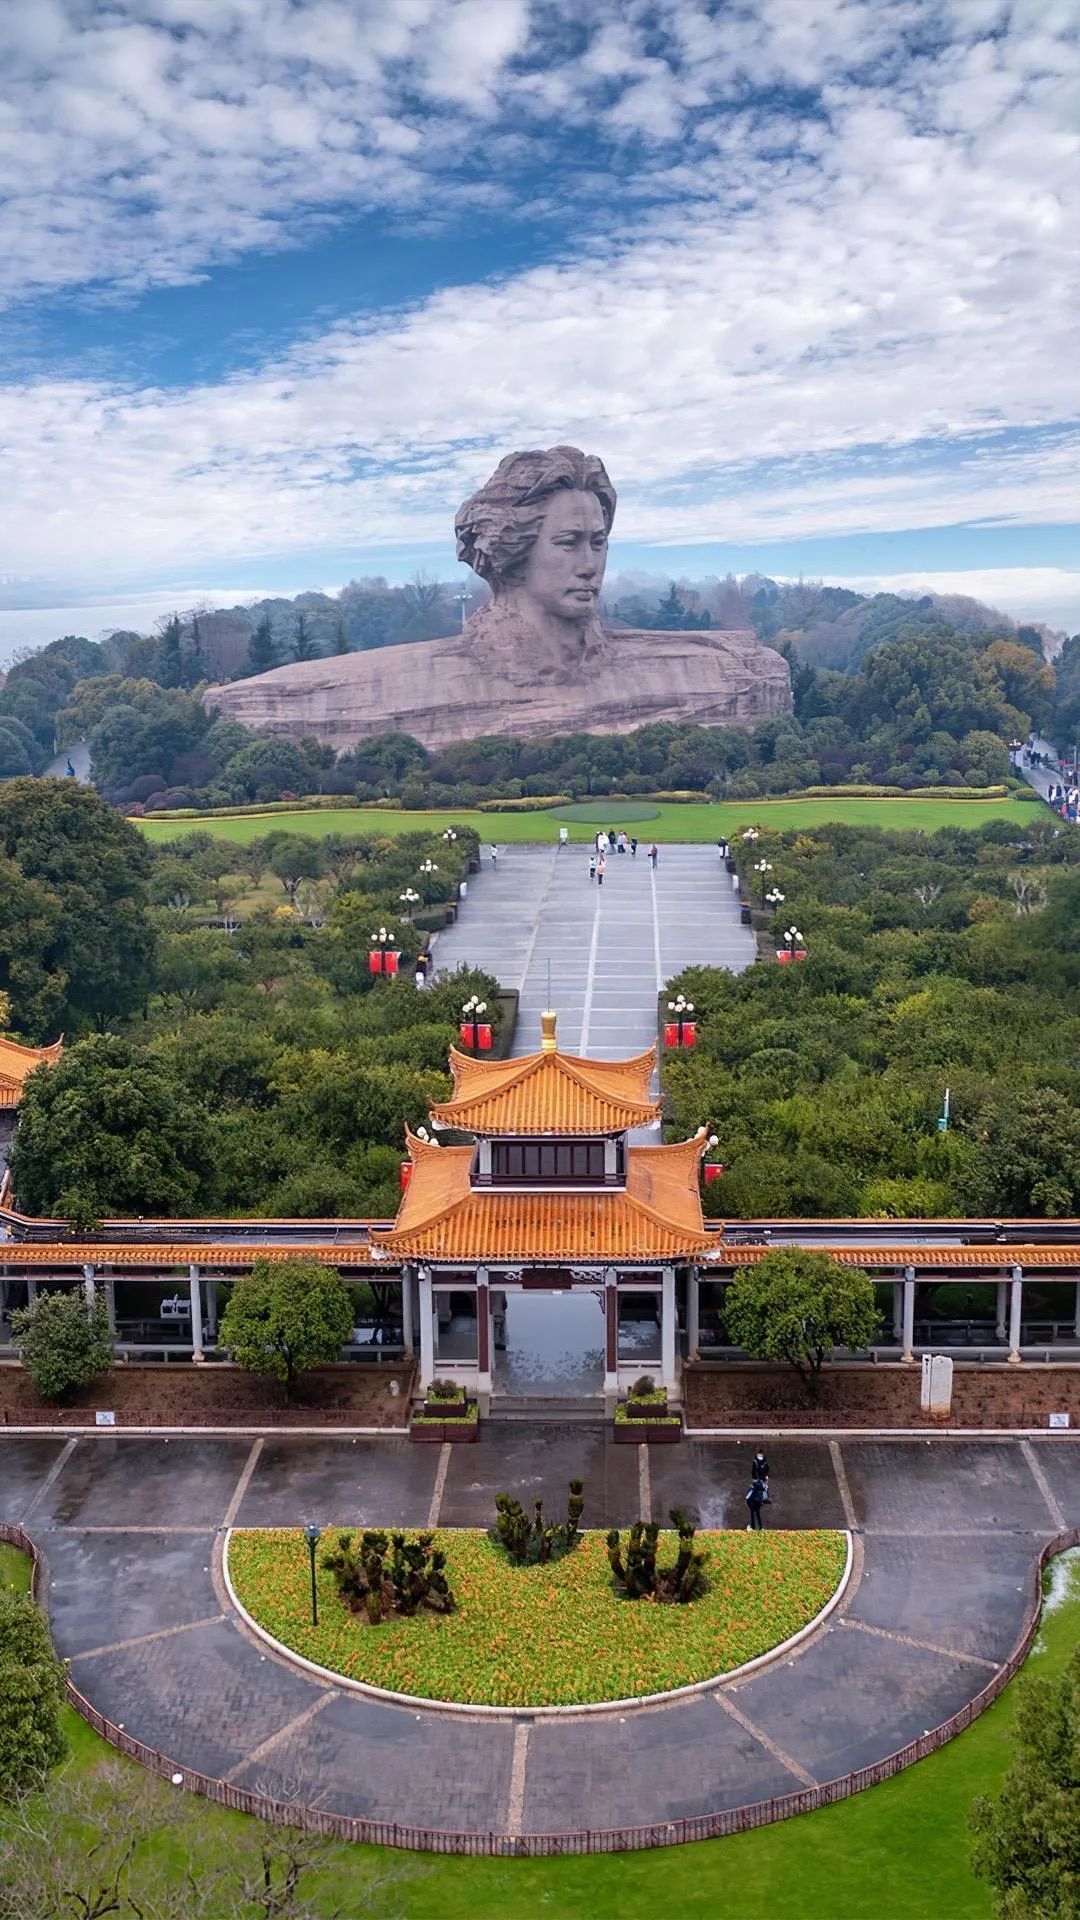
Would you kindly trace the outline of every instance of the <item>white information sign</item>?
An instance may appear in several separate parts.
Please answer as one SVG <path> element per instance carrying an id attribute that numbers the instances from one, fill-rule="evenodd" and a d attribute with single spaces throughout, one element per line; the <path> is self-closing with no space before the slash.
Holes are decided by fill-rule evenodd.
<path id="1" fill-rule="evenodd" d="M 1070 1425 L 1070 1416 L 1068 1412 L 1051 1412 L 1048 1417 L 1048 1424 L 1050 1429 L 1068 1429 Z"/>
<path id="2" fill-rule="evenodd" d="M 99 1427 L 113 1427 L 116 1423 L 116 1416 L 114 1411 L 104 1411 L 98 1410 L 95 1414 L 95 1424 Z"/>

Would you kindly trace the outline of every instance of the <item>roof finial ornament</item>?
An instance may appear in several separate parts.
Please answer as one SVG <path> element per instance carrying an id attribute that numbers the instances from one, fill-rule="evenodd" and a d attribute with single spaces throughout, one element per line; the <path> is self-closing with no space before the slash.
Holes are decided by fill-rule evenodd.
<path id="1" fill-rule="evenodd" d="M 541 1052 L 546 1053 L 553 1053 L 557 1050 L 556 1027 L 556 1012 L 549 1008 L 541 1012 Z"/>

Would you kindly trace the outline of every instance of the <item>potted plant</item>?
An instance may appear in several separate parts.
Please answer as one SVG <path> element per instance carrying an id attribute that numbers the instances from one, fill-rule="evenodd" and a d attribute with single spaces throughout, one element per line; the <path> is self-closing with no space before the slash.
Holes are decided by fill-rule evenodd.
<path id="1" fill-rule="evenodd" d="M 616 1443 L 660 1445 L 678 1443 L 682 1435 L 681 1413 L 670 1410 L 666 1387 L 657 1386 L 651 1377 L 646 1375 L 634 1382 L 629 1391 L 627 1399 L 616 1407 L 614 1418 L 614 1436 Z"/>
<path id="2" fill-rule="evenodd" d="M 448 1380 L 432 1381 L 427 1391 L 423 1408 L 411 1420 L 409 1431 L 411 1441 L 422 1444 L 441 1444 L 445 1441 L 472 1442 L 478 1438 L 479 1423 L 477 1402 L 468 1398 L 464 1386 Z"/>
<path id="3" fill-rule="evenodd" d="M 444 1420 L 467 1417 L 468 1401 L 464 1386 L 450 1379 L 438 1379 L 432 1381 L 426 1391 L 424 1416 Z"/>

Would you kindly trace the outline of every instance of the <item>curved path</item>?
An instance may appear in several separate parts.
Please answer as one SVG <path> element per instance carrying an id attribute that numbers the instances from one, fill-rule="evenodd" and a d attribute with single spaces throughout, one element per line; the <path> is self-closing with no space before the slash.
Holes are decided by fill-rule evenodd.
<path id="1" fill-rule="evenodd" d="M 588 1524 L 628 1523 L 643 1508 L 662 1518 L 676 1501 L 696 1508 L 704 1525 L 740 1524 L 750 1442 L 700 1441 L 657 1452 L 614 1446 L 600 1429 L 503 1426 L 469 1448 L 422 1449 L 403 1442 L 267 1435 L 264 1439 L 0 1436 L 0 1520 L 22 1524 L 43 1549 L 50 1569 L 48 1600 L 56 1642 L 80 1691 L 105 1715 L 182 1765 L 267 1794 L 369 1819 L 508 1836 L 634 1827 L 732 1808 L 825 1782 L 883 1758 L 950 1716 L 981 1690 L 1015 1644 L 1025 1620 L 1027 1573 L 1047 1537 L 1080 1521 L 1080 1449 L 1074 1441 L 785 1440 L 770 1445 L 776 1525 L 856 1525 L 857 1568 L 843 1606 L 811 1640 L 774 1666 L 672 1705 L 574 1718 L 486 1720 L 390 1706 L 317 1681 L 270 1656 L 232 1617 L 216 1567 L 225 1526 L 320 1523 L 478 1524 L 489 1520 L 495 1490 L 542 1494 L 558 1509 L 572 1473 L 585 1476 Z"/>

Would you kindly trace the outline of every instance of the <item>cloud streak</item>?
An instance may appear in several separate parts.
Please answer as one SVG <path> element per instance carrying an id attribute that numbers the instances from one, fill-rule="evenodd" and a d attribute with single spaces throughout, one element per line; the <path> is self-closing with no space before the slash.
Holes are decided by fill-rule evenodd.
<path id="1" fill-rule="evenodd" d="M 313 222 L 369 211 L 407 222 L 477 219 L 486 205 L 545 222 L 561 242 L 555 260 L 491 282 L 446 288 L 410 308 L 332 327 L 236 378 L 165 392 L 70 378 L 8 384 L 0 393 L 8 509 L 0 536 L 0 571 L 85 582 L 277 556 L 444 541 L 455 504 L 508 446 L 573 438 L 604 454 L 621 494 L 619 536 L 669 544 L 937 526 L 974 519 L 1023 524 L 1072 521 L 1077 500 L 1080 272 L 1072 222 L 1080 194 L 1080 9 L 1075 0 L 763 0 L 721 9 L 701 1 L 373 0 L 362 9 L 321 0 L 296 8 L 281 0 L 120 0 L 106 12 L 85 0 L 44 0 L 3 16 L 0 251 L 11 300 L 84 286 L 110 295 L 198 276 L 231 256 L 310 239 Z"/>

